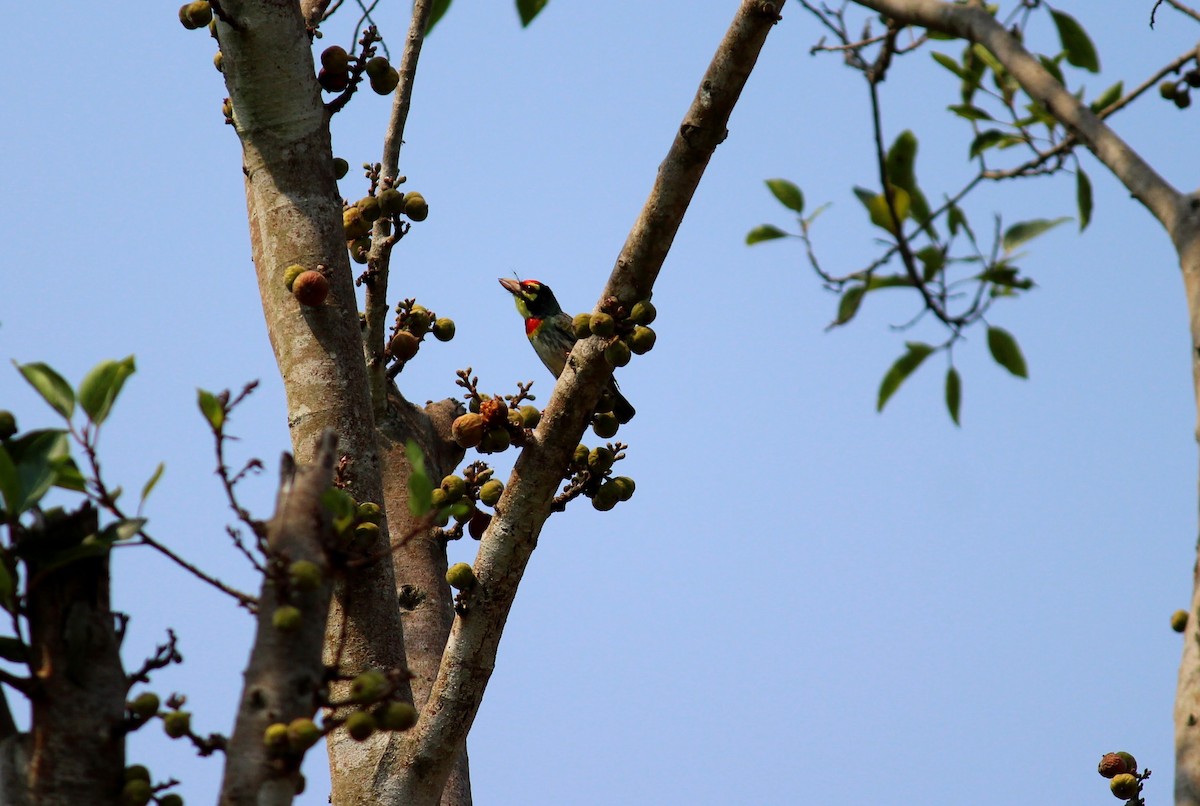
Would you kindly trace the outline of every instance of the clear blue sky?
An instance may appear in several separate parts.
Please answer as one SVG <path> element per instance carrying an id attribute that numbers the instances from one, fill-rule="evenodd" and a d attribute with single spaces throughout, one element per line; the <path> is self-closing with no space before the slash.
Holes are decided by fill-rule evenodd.
<path id="1" fill-rule="evenodd" d="M 1164 803 L 1172 786 L 1171 708 L 1181 639 L 1167 628 L 1171 611 L 1187 607 L 1196 532 L 1196 454 L 1186 312 L 1174 253 L 1160 227 L 1087 155 L 1098 203 L 1090 230 L 1064 226 L 1034 243 L 1021 264 L 1040 286 L 1024 300 L 996 305 L 990 321 L 1017 334 L 1030 365 L 1030 381 L 1017 381 L 992 363 L 979 333 L 956 356 L 964 378 L 963 428 L 954 428 L 941 405 L 941 356 L 906 383 L 881 417 L 873 409 L 878 382 L 908 338 L 939 339 L 935 329 L 891 332 L 915 310 L 903 294 L 870 296 L 853 327 L 825 334 L 837 301 L 819 288 L 796 243 L 743 246 L 744 232 L 761 222 L 791 223 L 761 182 L 778 175 L 800 182 L 811 205 L 833 201 L 814 233 L 825 265 L 849 272 L 874 256 L 873 234 L 850 186 L 875 184 L 864 86 L 836 57 L 807 54 L 821 32 L 804 10 L 788 3 L 680 232 L 656 290 L 658 347 L 619 373 L 639 416 L 622 430 L 638 494 L 606 515 L 580 505 L 548 522 L 508 625 L 495 675 L 468 744 L 479 804 L 839 803 L 991 804 L 1109 802 L 1094 766 L 1103 751 L 1127 748 L 1154 771 L 1147 795 Z M 3 66 L 10 110 L 0 162 L 6 185 L 0 331 L 0 407 L 15 409 L 23 428 L 54 423 L 6 361 L 47 360 L 75 382 L 98 360 L 135 353 L 139 364 L 102 439 L 107 477 L 135 492 L 162 459 L 168 468 L 147 509 L 153 534 L 231 582 L 253 589 L 255 578 L 231 547 L 209 439 L 195 405 L 195 389 L 263 385 L 233 418 L 237 458 L 263 457 L 271 471 L 244 485 L 245 503 L 268 516 L 279 453 L 288 447 L 281 387 L 269 350 L 250 263 L 238 142 L 219 114 L 224 85 L 211 65 L 212 39 L 180 28 L 171 4 L 113 15 L 66 13 L 51 19 L 37 3 L 9 8 Z M 401 378 L 416 401 L 454 395 L 454 369 L 472 365 L 486 390 L 502 392 L 531 377 L 546 400 L 549 387 L 497 277 L 515 272 L 551 283 L 567 309 L 591 308 L 736 3 L 556 2 L 524 32 L 510 3 L 456 4 L 425 47 L 401 168 L 432 209 L 397 251 L 393 288 L 458 321 L 455 341 L 430 345 Z M 154 689 L 188 695 L 198 732 L 230 730 L 252 625 L 245 615 L 147 550 L 118 552 L 116 604 L 134 615 L 124 654 L 133 667 L 175 626 L 187 664 L 158 674 Z M 909 126 L 922 138 L 917 172 L 933 199 L 966 177 L 967 126 L 943 110 L 957 99 L 957 82 L 923 53 L 901 61 L 883 88 L 888 139 Z M 1149 5 L 1061 0 L 1093 33 L 1104 70 L 1085 79 L 1090 97 L 1121 77 L 1132 86 L 1195 41 L 1195 27 L 1164 7 L 1156 32 L 1146 27 Z M 1198 116 L 1149 97 L 1116 125 L 1177 187 L 1194 188 L 1200 167 L 1192 142 Z M 967 208 L 984 232 L 995 208 L 1009 221 L 1074 213 L 1074 184 L 1068 177 L 988 191 Z M 130 759 L 179 780 L 190 803 L 213 802 L 221 767 L 150 730 L 132 740 Z M 334 121 L 335 152 L 354 164 L 378 159 L 388 102 L 366 93 Z M 327 773 L 314 752 L 304 804 L 325 803 Z M 354 20 L 346 8 L 326 27 L 327 43 L 349 44 Z M 398 48 L 406 21 L 388 9 L 378 19 Z M 472 559 L 474 543 L 452 545 L 452 561 Z M 361 197 L 366 183 L 344 179 L 343 195 Z M 1047 18 L 1032 41 L 1053 41 Z"/>

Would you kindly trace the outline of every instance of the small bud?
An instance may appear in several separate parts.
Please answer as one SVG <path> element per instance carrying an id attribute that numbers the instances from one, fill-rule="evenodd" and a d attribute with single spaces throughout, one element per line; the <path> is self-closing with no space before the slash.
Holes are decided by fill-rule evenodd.
<path id="1" fill-rule="evenodd" d="M 496 427 L 488 430 L 479 444 L 478 449 L 481 453 L 498 453 L 507 450 L 511 444 L 511 436 L 506 427 Z"/>
<path id="2" fill-rule="evenodd" d="M 153 790 L 149 781 L 135 780 L 126 782 L 121 792 L 120 799 L 121 806 L 145 806 L 150 803 L 153 796 Z"/>
<path id="3" fill-rule="evenodd" d="M 316 307 L 322 305 L 327 298 L 330 290 L 330 285 L 328 280 L 321 272 L 310 270 L 302 273 L 295 278 L 292 285 L 292 293 L 299 303 L 307 307 Z"/>
<path id="4" fill-rule="evenodd" d="M 290 583 L 297 591 L 311 591 L 316 590 L 320 587 L 322 580 L 322 572 L 319 566 L 314 562 L 306 560 L 299 560 L 292 563 L 288 568 L 288 575 Z"/>
<path id="5" fill-rule="evenodd" d="M 586 445 L 580 444 L 574 450 L 572 458 L 572 465 L 581 469 L 587 465 L 589 454 L 589 450 Z"/>
<path id="6" fill-rule="evenodd" d="M 1110 789 L 1117 798 L 1124 800 L 1129 800 L 1135 797 L 1138 791 L 1138 780 L 1133 774 L 1123 773 L 1113 777 L 1110 782 Z"/>
<path id="7" fill-rule="evenodd" d="M 358 208 L 354 206 L 350 206 L 343 210 L 343 224 L 345 233 L 345 237 L 347 241 L 353 240 L 368 234 L 370 231 L 370 223 L 365 220 Z"/>
<path id="8" fill-rule="evenodd" d="M 631 309 L 628 317 L 631 322 L 637 325 L 649 325 L 656 319 L 656 310 L 654 305 L 647 300 L 636 303 Z"/>
<path id="9" fill-rule="evenodd" d="M 456 443 L 463 448 L 473 448 L 479 445 L 484 435 L 485 427 L 483 418 L 480 414 L 468 413 L 462 415 L 455 419 L 452 425 L 452 435 Z"/>
<path id="10" fill-rule="evenodd" d="M 355 741 L 363 741 L 370 737 L 377 727 L 376 721 L 372 715 L 364 711 L 358 711 L 349 715 L 345 722 L 345 726 L 348 733 Z"/>
<path id="11" fill-rule="evenodd" d="M 363 265 L 369 262 L 371 246 L 372 244 L 370 236 L 364 236 L 348 243 L 347 246 L 351 259 L 356 263 Z"/>
<path id="12" fill-rule="evenodd" d="M 1130 771 L 1124 760 L 1119 754 L 1115 753 L 1106 753 L 1101 759 L 1098 766 L 1098 772 L 1102 777 L 1110 779 L 1117 775 L 1130 772 Z"/>
<path id="13" fill-rule="evenodd" d="M 388 351 L 395 358 L 399 360 L 406 361 L 411 359 L 418 353 L 420 346 L 419 339 L 410 332 L 406 330 L 400 330 L 394 335 L 389 343 Z"/>
<path id="14" fill-rule="evenodd" d="M 177 710 L 169 712 L 163 716 L 163 725 L 165 734 L 172 739 L 178 739 L 190 733 L 190 721 L 191 713 Z"/>
<path id="15" fill-rule="evenodd" d="M 369 60 L 365 66 L 364 70 L 368 77 L 372 79 L 382 77 L 386 75 L 391 66 L 387 58 L 381 56 L 377 56 Z"/>
<path id="16" fill-rule="evenodd" d="M 603 412 L 595 415 L 592 427 L 595 435 L 603 439 L 608 439 L 616 435 L 619 428 L 619 421 L 615 414 L 611 412 Z"/>
<path id="17" fill-rule="evenodd" d="M 1176 93 L 1177 82 L 1173 80 L 1165 80 L 1160 83 L 1158 88 L 1161 98 L 1168 100 L 1172 100 Z"/>
<path id="18" fill-rule="evenodd" d="M 500 499 L 504 489 L 503 483 L 497 479 L 491 479 L 483 484 L 479 490 L 479 501 L 486 506 L 493 507 Z"/>
<path id="19" fill-rule="evenodd" d="M 137 765 L 131 765 L 126 767 L 123 774 L 123 781 L 127 782 L 135 780 L 151 781 L 151 774 L 147 767 L 139 764 Z"/>
<path id="20" fill-rule="evenodd" d="M 579 313 L 573 319 L 572 327 L 576 339 L 583 339 L 588 337 L 591 333 L 590 325 L 591 313 Z"/>
<path id="21" fill-rule="evenodd" d="M 299 608 L 289 605 L 282 605 L 275 610 L 272 616 L 272 623 L 275 628 L 282 632 L 292 632 L 299 628 L 303 622 L 303 615 Z"/>
<path id="22" fill-rule="evenodd" d="M 404 321 L 405 328 L 417 336 L 422 336 L 430 329 L 432 322 L 432 318 L 428 310 L 424 307 L 420 305 L 414 305 L 409 311 Z"/>
<path id="23" fill-rule="evenodd" d="M 519 410 L 523 427 L 528 428 L 536 428 L 540 421 L 541 416 L 541 412 L 535 405 L 523 405 Z"/>
<path id="24" fill-rule="evenodd" d="M 1136 774 L 1138 770 L 1138 765 L 1136 759 L 1130 753 L 1123 751 L 1117 751 L 1116 755 L 1120 756 L 1125 762 L 1128 772 L 1132 774 Z"/>
<path id="25" fill-rule="evenodd" d="M 632 478 L 625 476 L 620 476 L 612 479 L 612 481 L 620 490 L 621 494 L 620 501 L 628 501 L 632 496 L 635 490 L 636 485 Z"/>
<path id="26" fill-rule="evenodd" d="M 459 476 L 451 474 L 445 477 L 441 481 L 440 488 L 446 496 L 447 503 L 453 503 L 458 501 L 465 495 L 467 488 L 465 480 Z"/>
<path id="27" fill-rule="evenodd" d="M 351 681 L 349 696 L 354 703 L 365 704 L 376 702 L 386 695 L 389 689 L 389 682 L 386 675 L 378 669 L 370 669 L 360 674 Z"/>
<path id="28" fill-rule="evenodd" d="M 349 57 L 347 51 L 339 45 L 334 45 L 325 49 L 320 56 L 320 62 L 323 68 L 333 71 L 345 71 L 349 69 Z"/>
<path id="29" fill-rule="evenodd" d="M 311 718 L 297 718 L 287 725 L 287 741 L 290 748 L 297 752 L 302 752 L 313 746 L 320 740 L 322 732 Z"/>
<path id="30" fill-rule="evenodd" d="M 480 540 L 488 527 L 492 519 L 492 514 L 478 510 L 477 509 L 468 523 L 468 532 L 473 539 Z"/>
<path id="31" fill-rule="evenodd" d="M 355 526 L 354 533 L 354 539 L 356 544 L 363 547 L 369 547 L 374 545 L 378 542 L 381 530 L 379 525 L 371 522 L 360 522 Z"/>
<path id="32" fill-rule="evenodd" d="M 263 743 L 269 750 L 280 751 L 288 745 L 288 726 L 283 723 L 273 723 L 266 728 L 263 735 Z"/>
<path id="33" fill-rule="evenodd" d="M 378 710 L 378 723 L 382 729 L 394 731 L 404 731 L 413 727 L 418 719 L 418 713 L 412 705 L 406 702 L 393 701 L 387 703 Z"/>
<path id="34" fill-rule="evenodd" d="M 630 350 L 635 354 L 642 355 L 650 351 L 654 346 L 656 339 L 656 333 L 651 328 L 642 326 L 636 326 L 628 338 Z"/>
<path id="35" fill-rule="evenodd" d="M 373 222 L 379 219 L 382 213 L 378 199 L 374 196 L 368 196 L 359 200 L 355 205 L 359 209 L 362 216 L 367 222 Z"/>
<path id="36" fill-rule="evenodd" d="M 594 508 L 600 511 L 607 511 L 612 509 L 621 499 L 621 489 L 610 480 L 602 484 L 596 492 L 592 499 L 592 503 Z"/>
<path id="37" fill-rule="evenodd" d="M 1189 615 L 1187 611 L 1183 610 L 1177 610 L 1171 615 L 1170 622 L 1171 627 L 1176 633 L 1181 633 L 1186 630 L 1189 619 Z"/>
<path id="38" fill-rule="evenodd" d="M 499 398 L 490 398 L 483 401 L 480 407 L 480 413 L 487 425 L 492 428 L 502 426 L 507 422 L 508 416 L 508 407 L 504 400 Z"/>
<path id="39" fill-rule="evenodd" d="M 150 692 L 143 692 L 127 704 L 129 709 L 136 717 L 144 720 L 149 719 L 157 714 L 160 706 L 160 699 L 157 694 Z"/>
<path id="40" fill-rule="evenodd" d="M 422 194 L 415 192 L 411 192 L 405 195 L 405 203 L 404 214 L 410 219 L 417 222 L 424 221 L 428 216 L 429 208 L 428 204 Z"/>
<path id="41" fill-rule="evenodd" d="M 218 72 L 223 72 L 223 57 L 222 52 L 218 50 L 214 55 L 213 60 L 214 66 Z"/>
<path id="42" fill-rule="evenodd" d="M 338 157 L 333 158 L 333 166 L 335 177 L 335 179 L 339 180 L 348 174 L 349 164 L 345 159 Z"/>
<path id="43" fill-rule="evenodd" d="M 476 584 L 476 578 L 470 565 L 466 563 L 460 562 L 451 566 L 446 573 L 446 580 L 451 587 L 457 590 L 464 591 L 472 589 Z"/>
<path id="44" fill-rule="evenodd" d="M 383 513 L 379 504 L 372 502 L 363 502 L 357 506 L 356 516 L 358 521 L 380 524 L 382 520 Z"/>
<path id="45" fill-rule="evenodd" d="M 618 339 L 606 347 L 604 354 L 606 361 L 614 367 L 623 367 L 629 363 L 631 356 L 631 351 L 630 346 L 623 341 Z"/>
<path id="46" fill-rule="evenodd" d="M 590 324 L 590 330 L 592 334 L 604 338 L 612 336 L 615 332 L 615 321 L 611 315 L 602 312 L 591 315 Z"/>
<path id="47" fill-rule="evenodd" d="M 449 503 L 447 496 L 446 491 L 439 487 L 432 490 L 431 495 L 431 505 L 434 510 L 439 510 L 448 505 Z"/>
<path id="48" fill-rule="evenodd" d="M 1196 69 L 1192 69 L 1185 73 L 1183 77 L 1185 82 L 1190 86 L 1194 88 L 1200 87 L 1200 70 Z"/>
<path id="49" fill-rule="evenodd" d="M 287 267 L 284 272 L 284 285 L 290 293 L 293 288 L 294 282 L 300 275 L 307 271 L 306 267 L 296 264 Z"/>
<path id="50" fill-rule="evenodd" d="M 587 463 L 587 468 L 597 475 L 601 475 L 611 467 L 615 459 L 613 451 L 607 447 L 599 446 L 589 452 Z"/>
<path id="51" fill-rule="evenodd" d="M 432 332 L 435 338 L 439 341 L 446 342 L 454 338 L 456 328 L 453 320 L 449 318 L 443 317 L 437 319 L 432 326 Z"/>
<path id="52" fill-rule="evenodd" d="M 186 29 L 193 30 L 207 26 L 213 19 L 211 6 L 208 0 L 196 0 L 196 2 L 191 2 L 184 5 L 179 9 L 179 20 Z"/>
<path id="53" fill-rule="evenodd" d="M 380 192 L 377 197 L 382 214 L 386 216 L 391 216 L 402 213 L 404 209 L 404 193 L 393 188 L 389 188 Z"/>
<path id="54" fill-rule="evenodd" d="M 321 68 L 318 73 L 317 79 L 319 84 L 324 91 L 332 93 L 340 92 L 346 89 L 349 85 L 350 75 L 348 70 L 337 71 Z"/>
<path id="55" fill-rule="evenodd" d="M 370 86 L 378 95 L 387 95 L 394 91 L 398 85 L 399 81 L 399 75 L 397 71 L 389 66 L 387 73 L 378 78 L 370 78 Z"/>
<path id="56" fill-rule="evenodd" d="M 1185 87 L 1180 87 L 1174 97 L 1174 102 L 1177 107 L 1181 109 L 1185 109 L 1189 107 L 1191 102 L 1190 95 L 1190 91 Z"/>
<path id="57" fill-rule="evenodd" d="M 158 796 L 158 806 L 184 806 L 184 802 L 183 797 L 175 793 L 169 793 Z"/>

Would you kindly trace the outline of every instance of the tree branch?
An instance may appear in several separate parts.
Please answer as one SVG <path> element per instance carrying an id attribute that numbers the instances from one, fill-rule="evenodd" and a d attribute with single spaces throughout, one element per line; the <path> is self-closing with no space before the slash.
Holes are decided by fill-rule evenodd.
<path id="1" fill-rule="evenodd" d="M 366 286 L 365 302 L 366 326 L 364 337 L 368 373 L 373 407 L 378 419 L 386 409 L 388 387 L 384 352 L 389 306 L 387 296 L 390 259 L 396 240 L 389 237 L 387 218 L 381 217 L 374 225 L 371 253 L 367 259 L 371 270 Z M 412 16 L 404 50 L 398 68 L 399 80 L 385 137 L 383 158 L 380 170 L 380 179 L 395 180 L 398 175 L 398 160 L 410 107 L 418 62 L 434 0 L 414 0 Z"/>
<path id="2" fill-rule="evenodd" d="M 1178 234 L 1179 222 L 1185 211 L 1185 197 L 1164 179 L 1115 133 L 1050 75 L 1030 53 L 996 20 L 981 7 L 950 4 L 936 0 L 854 0 L 860 5 L 876 10 L 903 23 L 917 25 L 982 44 L 1007 69 L 1033 99 L 1039 102 L 1094 154 L 1163 225 L 1175 240 Z"/>
<path id="3" fill-rule="evenodd" d="M 382 801 L 421 804 L 434 804 L 474 718 L 494 664 L 500 636 L 518 586 L 572 452 L 612 371 L 602 357 L 601 339 L 591 338 L 578 343 L 556 386 L 531 444 L 522 451 L 488 530 L 482 538 L 474 570 L 479 583 L 471 595 L 467 616 L 456 617 L 437 679 L 416 728 L 403 736 L 394 764 L 405 771 L 396 776 L 380 775 Z M 744 0 L 712 61 L 657 176 L 654 187 L 617 260 L 600 300 L 613 296 L 629 305 L 648 296 L 712 152 L 726 137 L 728 119 L 771 28 L 779 18 L 780 3 Z"/>
<path id="4" fill-rule="evenodd" d="M 289 456 L 284 456 L 275 514 L 268 529 L 268 547 L 273 561 L 261 587 L 257 632 L 247 669 L 234 732 L 229 740 L 221 798 L 222 804 L 290 803 L 299 782 L 303 750 L 270 752 L 263 740 L 269 725 L 313 717 L 326 673 L 321 652 L 332 589 L 330 569 L 325 549 L 333 540 L 330 516 L 321 503 L 321 496 L 331 485 L 338 441 L 331 429 L 323 432 L 313 465 L 297 469 Z M 309 561 L 321 571 L 316 586 L 303 590 L 287 581 L 287 568 L 296 561 Z M 280 606 L 298 607 L 303 618 L 298 628 L 285 631 L 272 624 Z"/>

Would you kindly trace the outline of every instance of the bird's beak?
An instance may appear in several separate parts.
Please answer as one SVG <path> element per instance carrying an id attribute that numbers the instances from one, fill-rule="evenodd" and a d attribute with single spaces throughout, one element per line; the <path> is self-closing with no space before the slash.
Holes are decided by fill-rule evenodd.
<path id="1" fill-rule="evenodd" d="M 521 286 L 517 280 L 510 278 L 498 278 L 501 285 L 508 291 L 516 297 L 523 297 Z"/>

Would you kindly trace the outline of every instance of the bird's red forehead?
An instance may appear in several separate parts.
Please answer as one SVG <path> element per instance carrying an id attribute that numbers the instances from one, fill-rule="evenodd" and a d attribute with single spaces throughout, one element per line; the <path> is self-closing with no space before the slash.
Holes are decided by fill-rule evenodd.
<path id="1" fill-rule="evenodd" d="M 539 281 L 531 279 L 521 280 L 520 285 L 524 288 L 532 288 L 541 287 L 542 284 Z"/>

